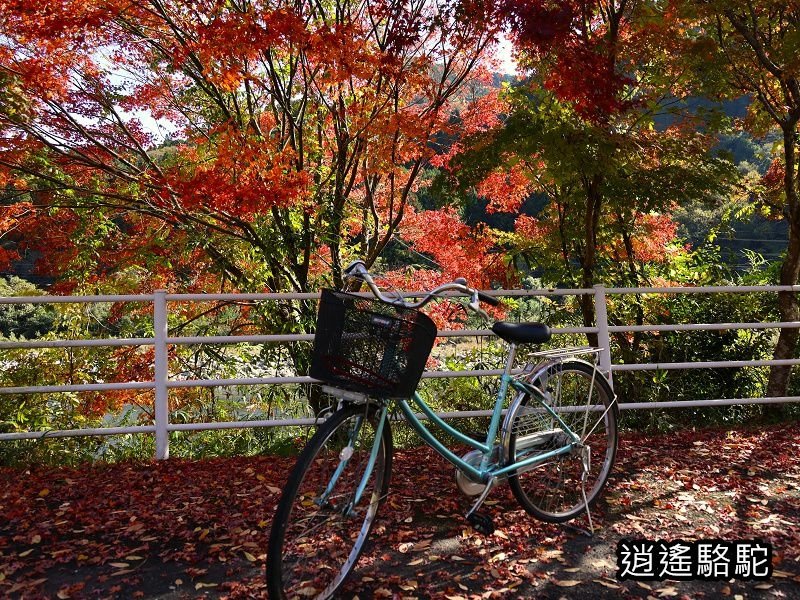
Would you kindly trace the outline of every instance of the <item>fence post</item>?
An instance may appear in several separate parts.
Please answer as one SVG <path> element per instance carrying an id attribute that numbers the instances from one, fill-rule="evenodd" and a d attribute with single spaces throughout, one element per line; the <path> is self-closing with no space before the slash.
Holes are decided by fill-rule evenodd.
<path id="1" fill-rule="evenodd" d="M 593 286 L 594 288 L 594 302 L 595 306 L 596 322 L 598 330 L 598 344 L 602 349 L 599 359 L 600 361 L 600 369 L 605 373 L 609 383 L 613 383 L 613 379 L 611 367 L 611 344 L 608 326 L 607 301 L 604 284 L 597 284 Z"/>
<path id="2" fill-rule="evenodd" d="M 154 366 L 155 399 L 156 459 L 167 459 L 169 455 L 169 433 L 167 429 L 169 415 L 168 406 L 168 349 L 167 344 L 168 330 L 166 290 L 155 290 L 154 295 L 154 347 L 155 351 Z"/>

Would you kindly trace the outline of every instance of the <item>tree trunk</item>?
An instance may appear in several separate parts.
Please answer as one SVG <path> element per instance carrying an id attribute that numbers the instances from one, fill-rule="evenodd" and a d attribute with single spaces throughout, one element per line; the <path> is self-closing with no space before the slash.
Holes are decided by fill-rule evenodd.
<path id="1" fill-rule="evenodd" d="M 780 285 L 793 285 L 797 284 L 800 267 L 800 224 L 791 223 L 790 226 L 787 253 L 780 272 Z M 772 357 L 777 360 L 794 358 L 796 348 L 800 330 L 793 328 L 782 328 Z M 792 366 L 773 366 L 770 371 L 767 393 L 770 397 L 787 395 Z M 800 318 L 800 310 L 796 292 L 779 292 L 778 297 L 779 312 L 781 320 L 785 322 L 796 321 Z"/>
<path id="2" fill-rule="evenodd" d="M 591 288 L 594 284 L 594 277 L 597 259 L 597 233 L 601 211 L 602 197 L 600 192 L 601 176 L 595 175 L 589 180 L 584 182 L 586 193 L 586 211 L 584 217 L 584 254 L 582 258 L 582 265 L 581 288 Z M 584 327 L 596 327 L 595 318 L 594 296 L 590 294 L 580 295 L 580 303 Z M 598 335 L 594 333 L 586 333 L 589 346 L 598 346 Z"/>
<path id="3" fill-rule="evenodd" d="M 784 182 L 786 199 L 786 215 L 789 226 L 789 236 L 786 255 L 780 273 L 780 285 L 796 285 L 800 274 L 800 209 L 796 184 L 796 159 L 795 154 L 796 138 L 795 123 L 783 126 L 785 170 Z M 770 371 L 767 392 L 769 397 L 786 396 L 792 371 L 792 366 L 773 366 Z M 794 358 L 800 330 L 793 328 L 782 328 L 772 357 L 777 360 Z M 780 292 L 778 296 L 779 313 L 782 321 L 797 321 L 800 313 L 797 297 L 794 292 Z"/>

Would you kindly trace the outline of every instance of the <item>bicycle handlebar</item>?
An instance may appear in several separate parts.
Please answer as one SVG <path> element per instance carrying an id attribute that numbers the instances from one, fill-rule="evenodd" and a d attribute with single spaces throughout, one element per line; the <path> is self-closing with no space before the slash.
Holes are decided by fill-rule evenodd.
<path id="1" fill-rule="evenodd" d="M 452 282 L 443 284 L 428 292 L 423 299 L 417 302 L 407 302 L 401 298 L 390 298 L 384 295 L 374 281 L 364 262 L 360 260 L 355 260 L 344 271 L 344 277 L 357 277 L 365 282 L 376 297 L 385 303 L 403 306 L 407 308 L 417 309 L 422 307 L 443 293 L 449 291 L 456 291 L 467 294 L 471 297 L 468 307 L 489 321 L 489 316 L 480 306 L 479 301 L 484 302 L 493 306 L 497 306 L 501 304 L 500 300 L 467 286 L 467 281 L 463 278 L 459 278 Z"/>
<path id="2" fill-rule="evenodd" d="M 478 291 L 478 297 L 480 301 L 488 304 L 492 306 L 500 306 L 502 303 L 502 301 L 496 297 L 490 296 L 482 292 Z"/>

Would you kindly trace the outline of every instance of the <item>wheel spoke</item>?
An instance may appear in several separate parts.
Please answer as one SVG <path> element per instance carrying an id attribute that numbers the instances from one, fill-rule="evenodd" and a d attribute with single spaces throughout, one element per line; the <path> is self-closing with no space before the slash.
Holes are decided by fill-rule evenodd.
<path id="1" fill-rule="evenodd" d="M 566 362 L 552 367 L 540 384 L 547 404 L 561 418 L 561 424 L 527 395 L 523 401 L 523 405 L 514 418 L 509 446 L 511 460 L 559 449 L 571 443 L 572 438 L 563 426 L 578 436 L 579 442 L 574 445 L 571 452 L 549 460 L 537 468 L 521 471 L 510 478 L 510 483 L 517 498 L 526 510 L 541 519 L 553 521 L 566 521 L 582 513 L 600 492 L 609 474 L 616 453 L 616 415 L 613 409 L 613 393 L 606 382 L 591 366 L 576 362 Z M 584 464 L 584 454 L 591 451 L 592 460 Z M 550 436 L 548 443 L 537 443 L 543 436 Z M 597 420 L 590 413 L 598 414 Z M 516 450 L 519 439 L 520 451 Z"/>
<path id="2" fill-rule="evenodd" d="M 380 502 L 386 495 L 391 464 L 391 434 L 388 423 L 384 423 L 383 433 L 376 442 L 379 416 L 373 407 L 363 406 L 342 409 L 323 425 L 300 456 L 279 504 L 270 538 L 267 568 L 267 575 L 270 598 L 328 598 L 334 596 L 360 556 L 377 513 Z M 374 465 L 368 476 L 364 478 L 371 452 L 376 446 L 378 450 Z M 354 505 L 356 490 L 362 481 L 366 485 L 359 502 Z"/>

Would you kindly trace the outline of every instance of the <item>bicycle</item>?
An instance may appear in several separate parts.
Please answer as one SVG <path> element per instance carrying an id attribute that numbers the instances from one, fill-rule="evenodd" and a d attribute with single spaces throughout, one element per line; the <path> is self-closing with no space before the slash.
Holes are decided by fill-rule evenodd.
<path id="1" fill-rule="evenodd" d="M 598 348 L 585 347 L 564 348 L 533 353 L 538 362 L 516 373 L 513 368 L 518 344 L 542 344 L 550 339 L 550 329 L 542 323 L 495 322 L 491 330 L 508 344 L 508 354 L 485 440 L 474 439 L 440 419 L 415 390 L 437 335 L 435 324 L 418 309 L 449 291 L 469 296 L 468 308 L 489 320 L 480 302 L 498 306 L 498 299 L 468 287 L 464 278 L 437 287 L 415 303 L 388 297 L 379 289 L 361 260 L 347 267 L 346 275 L 366 282 L 375 299 L 329 290 L 322 291 L 310 375 L 326 384 L 323 389 L 338 399 L 337 410 L 327 417 L 300 454 L 284 488 L 272 524 L 267 555 L 267 584 L 270 598 L 330 598 L 337 592 L 357 563 L 389 487 L 393 449 L 388 407 L 394 399 L 406 420 L 428 445 L 456 467 L 456 483 L 463 494 L 477 497 L 465 518 L 481 533 L 493 532 L 492 518 L 478 510 L 498 481 L 507 480 L 519 504 L 532 516 L 550 522 L 566 522 L 585 512 L 593 529 L 589 508 L 604 488 L 616 456 L 618 407 L 612 387 L 597 367 Z M 421 421 L 409 400 L 433 425 L 472 449 L 461 457 L 441 443 Z M 517 393 L 504 412 L 503 408 L 510 387 Z"/>

